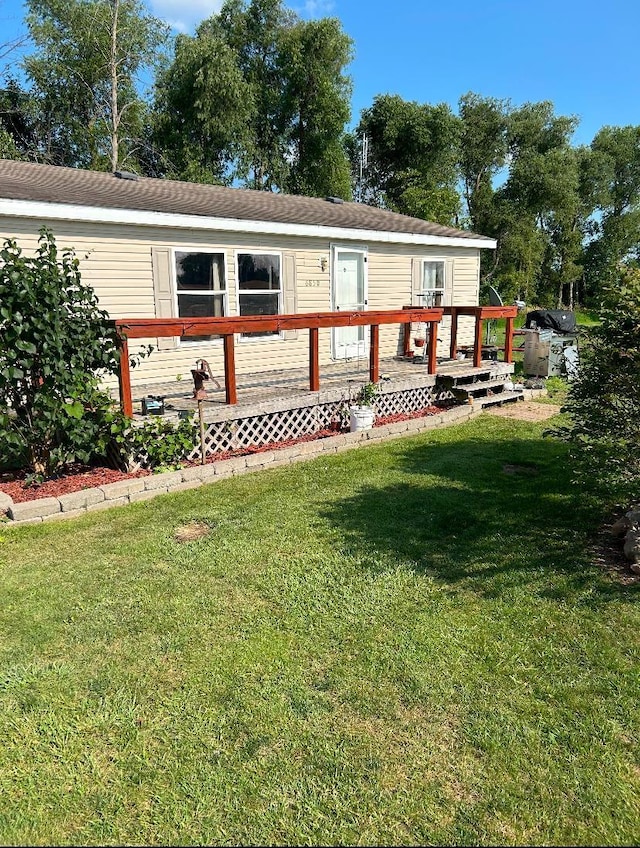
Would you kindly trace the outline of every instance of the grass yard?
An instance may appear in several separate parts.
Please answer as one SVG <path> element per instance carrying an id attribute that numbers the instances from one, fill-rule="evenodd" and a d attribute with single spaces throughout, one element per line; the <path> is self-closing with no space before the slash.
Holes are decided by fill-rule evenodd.
<path id="1" fill-rule="evenodd" d="M 587 493 L 571 491 L 564 446 L 540 437 L 544 426 L 484 415 L 465 425 L 241 478 L 122 509 L 91 514 L 75 521 L 0 531 L 1 597 L 0 752 L 0 839 L 5 844 L 635 844 L 640 836 L 640 642 L 638 588 L 616 583 L 589 565 L 590 528 L 598 522 L 600 506 Z M 176 542 L 175 530 L 196 519 L 211 529 L 197 541 Z"/>

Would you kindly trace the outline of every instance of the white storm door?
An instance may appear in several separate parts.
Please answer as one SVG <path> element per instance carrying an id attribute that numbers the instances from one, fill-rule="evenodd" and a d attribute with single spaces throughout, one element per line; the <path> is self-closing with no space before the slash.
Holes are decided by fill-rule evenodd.
<path id="1" fill-rule="evenodd" d="M 351 250 L 334 247 L 332 285 L 332 305 L 334 311 L 365 311 L 367 307 L 366 251 L 361 250 Z M 368 341 L 369 335 L 365 326 L 334 328 L 332 332 L 332 354 L 334 359 L 348 359 L 368 355 Z"/>

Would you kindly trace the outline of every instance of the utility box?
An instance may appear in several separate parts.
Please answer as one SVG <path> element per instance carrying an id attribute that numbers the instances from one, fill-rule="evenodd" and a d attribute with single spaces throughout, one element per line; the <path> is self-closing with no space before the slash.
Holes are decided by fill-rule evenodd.
<path id="1" fill-rule="evenodd" d="M 553 376 L 574 376 L 577 365 L 577 335 L 559 335 L 548 329 L 529 329 L 525 331 L 524 356 L 524 371 L 527 375 L 544 377 Z"/>

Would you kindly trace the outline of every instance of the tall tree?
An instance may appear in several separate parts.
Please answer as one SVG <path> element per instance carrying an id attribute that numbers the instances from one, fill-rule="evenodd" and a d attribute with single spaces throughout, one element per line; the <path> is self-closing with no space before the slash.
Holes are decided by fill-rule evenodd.
<path id="1" fill-rule="evenodd" d="M 15 159 L 22 159 L 29 158 L 34 153 L 38 146 L 39 123 L 37 105 L 34 98 L 28 91 L 24 90 L 16 80 L 9 78 L 6 83 L 4 88 L 0 90 L 0 154 L 2 158 Z"/>
<path id="2" fill-rule="evenodd" d="M 237 181 L 256 189 L 344 195 L 348 189 L 346 159 L 341 142 L 348 116 L 349 82 L 343 72 L 351 54 L 351 42 L 342 31 L 338 21 L 331 19 L 303 22 L 279 0 L 227 0 L 220 12 L 198 26 L 195 37 L 182 36 L 177 41 L 174 61 L 159 78 L 156 93 L 156 124 L 158 141 L 178 176 L 207 180 Z"/>
<path id="3" fill-rule="evenodd" d="M 617 279 L 619 263 L 640 256 L 640 126 L 604 127 L 596 135 L 591 145 L 593 153 L 601 164 L 600 171 L 600 218 L 593 225 L 593 238 L 586 248 L 585 257 L 585 270 L 589 296 L 598 296 L 603 287 L 610 285 Z"/>
<path id="4" fill-rule="evenodd" d="M 504 297 L 518 296 L 527 301 L 550 302 L 554 296 L 553 284 L 543 273 L 544 261 L 551 262 L 550 230 L 556 217 L 569 217 L 576 202 L 577 172 L 570 148 L 570 138 L 577 124 L 576 118 L 555 115 L 553 104 L 547 101 L 526 104 L 508 113 L 507 148 L 508 178 L 495 194 L 497 249 L 496 262 L 492 274 Z"/>
<path id="5" fill-rule="evenodd" d="M 334 195 L 349 198 L 351 194 L 350 171 L 344 144 L 344 128 L 350 117 L 349 99 L 351 92 L 351 80 L 343 73 L 352 56 L 352 43 L 335 18 L 326 18 L 318 21 L 299 22 L 286 30 L 283 35 L 280 64 L 285 82 L 283 104 L 289 123 L 288 137 L 291 154 L 290 169 L 284 186 L 292 193 L 323 196 Z"/>
<path id="6" fill-rule="evenodd" d="M 492 233 L 495 226 L 493 210 L 496 177 L 506 164 L 508 149 L 508 123 L 511 106 L 509 101 L 488 98 L 469 92 L 459 99 L 459 113 L 461 128 L 459 165 L 465 203 L 472 230 L 488 234 Z"/>
<path id="7" fill-rule="evenodd" d="M 398 212 L 447 224 L 456 223 L 461 203 L 456 189 L 458 149 L 460 127 L 458 119 L 446 104 L 432 105 L 406 101 L 396 95 L 382 95 L 376 97 L 371 107 L 363 111 L 356 135 L 361 139 L 366 137 L 368 145 L 368 158 L 361 195 L 366 202 L 383 205 Z"/>
<path id="8" fill-rule="evenodd" d="M 123 164 L 134 168 L 136 141 L 142 132 L 144 105 L 138 91 L 138 74 L 154 61 L 167 33 L 167 27 L 146 12 L 141 0 L 28 0 L 28 26 L 36 51 L 24 63 L 40 105 L 47 131 L 42 155 L 50 161 L 60 164 L 82 166 L 100 170 L 116 170 Z"/>

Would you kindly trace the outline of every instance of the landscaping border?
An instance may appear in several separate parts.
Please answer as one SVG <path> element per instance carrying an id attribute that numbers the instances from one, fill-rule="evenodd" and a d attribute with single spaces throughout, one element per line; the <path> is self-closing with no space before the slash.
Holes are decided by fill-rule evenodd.
<path id="1" fill-rule="evenodd" d="M 392 437 L 415 434 L 466 420 L 482 412 L 481 405 L 468 404 L 451 408 L 434 415 L 391 423 L 368 430 L 342 434 L 247 455 L 139 478 L 126 479 L 99 487 L 86 489 L 64 495 L 17 503 L 4 494 L 0 502 L 0 512 L 9 516 L 0 526 L 5 527 L 28 525 L 76 517 L 89 512 L 151 499 L 159 495 L 191 489 L 232 476 L 290 464 L 324 455 L 338 453 Z"/>

